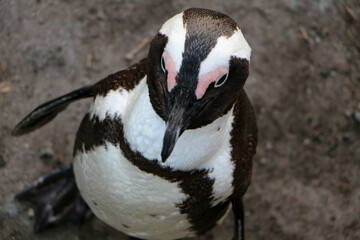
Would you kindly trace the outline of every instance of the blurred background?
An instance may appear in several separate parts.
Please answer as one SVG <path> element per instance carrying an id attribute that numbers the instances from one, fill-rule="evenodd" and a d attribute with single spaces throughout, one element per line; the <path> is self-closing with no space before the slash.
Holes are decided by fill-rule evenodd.
<path id="1" fill-rule="evenodd" d="M 81 119 L 89 106 L 89 101 L 79 102 L 71 106 L 48 125 L 28 135 L 16 138 L 10 135 L 12 127 L 30 111 L 43 102 L 85 85 L 94 83 L 112 73 L 125 68 L 143 58 L 147 55 L 149 41 L 168 18 L 190 7 L 208 8 L 228 14 L 237 21 L 252 48 L 251 71 L 246 87 L 256 111 L 259 128 L 259 144 L 254 162 L 253 181 L 245 197 L 247 239 L 281 240 L 286 239 L 344 239 L 351 240 L 360 239 L 360 16 L 360 2 L 356 0 L 251 0 L 176 1 L 172 0 L 112 0 L 108 1 L 92 0 L 84 1 L 0 0 L 0 222 L 0 240 L 23 239 L 49 240 L 54 239 L 125 239 L 124 235 L 114 230 L 95 218 L 80 227 L 68 223 L 41 234 L 33 234 L 34 213 L 29 207 L 14 200 L 14 195 L 29 183 L 45 173 L 71 163 L 74 138 Z M 232 239 L 232 217 L 228 216 L 225 222 L 200 239 Z"/>

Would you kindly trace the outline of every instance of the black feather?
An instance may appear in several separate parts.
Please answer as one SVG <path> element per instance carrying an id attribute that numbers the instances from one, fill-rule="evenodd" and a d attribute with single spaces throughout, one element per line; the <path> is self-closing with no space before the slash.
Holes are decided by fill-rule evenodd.
<path id="1" fill-rule="evenodd" d="M 95 94 L 94 87 L 93 85 L 87 86 L 76 90 L 69 93 L 47 102 L 39 106 L 35 109 L 29 114 L 19 123 L 16 126 L 13 130 L 12 133 L 13 136 L 19 136 L 30 132 L 46 124 L 56 117 L 58 113 L 66 109 L 69 104 L 79 99 L 93 97 Z"/>

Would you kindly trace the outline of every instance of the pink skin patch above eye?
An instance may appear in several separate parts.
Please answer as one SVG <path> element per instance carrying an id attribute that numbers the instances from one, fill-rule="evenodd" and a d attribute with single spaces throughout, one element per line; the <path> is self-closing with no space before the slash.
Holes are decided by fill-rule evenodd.
<path id="1" fill-rule="evenodd" d="M 207 73 L 199 78 L 199 79 L 195 94 L 196 94 L 197 98 L 198 99 L 202 98 L 206 91 L 206 90 L 211 83 L 217 81 L 217 80 L 228 72 L 228 69 L 224 66 L 220 67 L 218 67 L 218 68 L 211 72 Z"/>
<path id="2" fill-rule="evenodd" d="M 164 51 L 163 55 L 165 63 L 165 68 L 167 71 L 168 72 L 167 77 L 167 87 L 169 92 L 175 87 L 176 83 L 175 76 L 176 78 L 176 67 L 175 63 L 168 52 Z"/>

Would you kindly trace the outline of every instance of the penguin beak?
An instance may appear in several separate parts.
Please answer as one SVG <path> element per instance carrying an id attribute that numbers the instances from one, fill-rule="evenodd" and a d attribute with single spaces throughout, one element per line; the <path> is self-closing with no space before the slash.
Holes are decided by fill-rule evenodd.
<path id="1" fill-rule="evenodd" d="M 161 154 L 162 162 L 166 161 L 172 152 L 174 148 L 177 141 L 188 125 L 191 120 L 191 114 L 193 107 L 195 101 L 196 101 L 194 93 L 192 93 L 191 89 L 186 87 L 176 87 L 167 95 L 168 105 L 168 115 L 166 129 L 165 134 L 163 140 L 163 145 Z"/>
<path id="2" fill-rule="evenodd" d="M 184 114 L 185 110 L 183 107 L 175 105 L 173 109 L 170 114 L 167 124 L 165 134 L 163 140 L 163 145 L 161 154 L 162 160 L 162 162 L 165 162 L 168 158 L 172 152 L 178 139 L 184 131 Z"/>
<path id="3" fill-rule="evenodd" d="M 179 87 L 174 89 L 169 95 L 170 101 L 169 105 L 171 106 L 169 111 L 166 129 L 163 140 L 163 145 L 161 154 L 162 162 L 165 162 L 171 154 L 174 148 L 177 141 L 182 134 L 189 126 L 194 118 L 201 112 L 203 108 L 209 101 L 197 101 L 194 92 L 189 88 L 183 87 Z"/>

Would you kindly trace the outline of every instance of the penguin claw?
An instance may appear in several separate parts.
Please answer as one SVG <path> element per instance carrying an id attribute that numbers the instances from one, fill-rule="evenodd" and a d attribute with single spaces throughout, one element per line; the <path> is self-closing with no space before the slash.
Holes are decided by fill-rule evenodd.
<path id="1" fill-rule="evenodd" d="M 53 172 L 38 179 L 31 185 L 16 195 L 16 199 L 22 201 L 29 202 L 34 205 L 35 215 L 36 221 L 34 227 L 34 232 L 41 232 L 52 226 L 56 225 L 68 219 L 80 224 L 86 218 L 90 217 L 92 214 L 90 210 L 82 198 L 76 185 L 72 167 L 72 165 L 61 170 Z"/>

